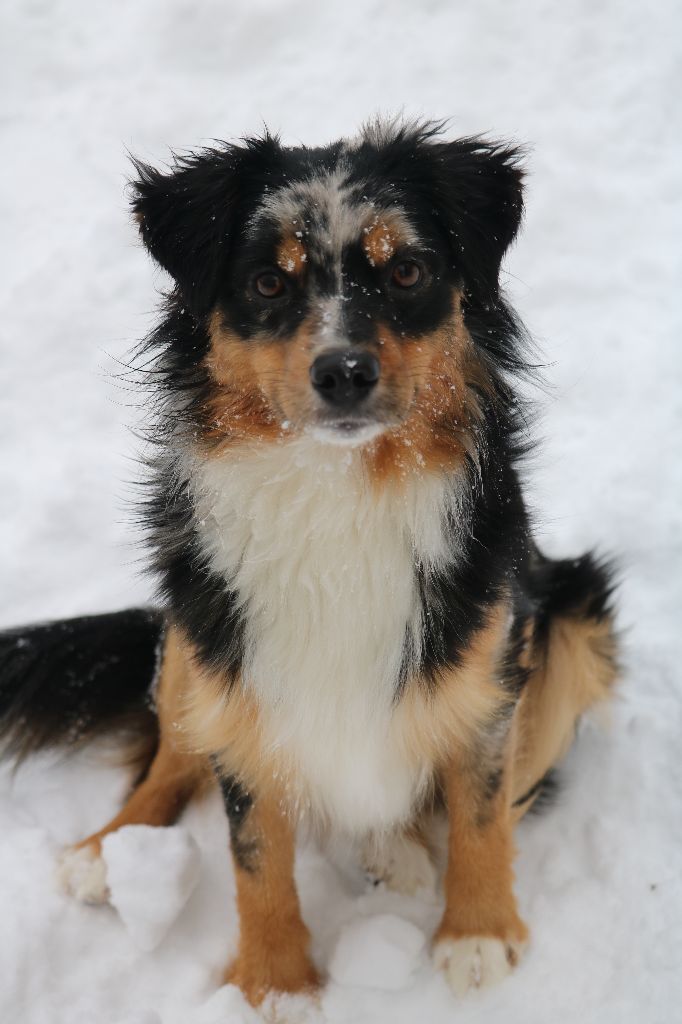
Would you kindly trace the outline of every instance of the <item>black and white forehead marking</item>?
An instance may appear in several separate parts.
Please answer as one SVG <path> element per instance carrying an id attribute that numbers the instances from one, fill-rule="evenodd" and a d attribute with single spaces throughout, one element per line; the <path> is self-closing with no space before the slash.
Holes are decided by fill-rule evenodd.
<path id="1" fill-rule="evenodd" d="M 274 228 L 281 239 L 293 237 L 300 241 L 308 261 L 326 270 L 332 279 L 335 293 L 342 292 L 343 255 L 349 247 L 360 245 L 373 228 L 381 229 L 385 223 L 384 239 L 386 262 L 393 254 L 391 239 L 399 235 L 402 245 L 418 245 L 418 238 L 406 212 L 398 206 L 387 206 L 368 196 L 359 183 L 352 180 L 352 167 L 343 154 L 334 170 L 321 170 L 306 179 L 281 188 L 267 197 L 252 217 L 248 231 L 254 235 Z"/>
<path id="2" fill-rule="evenodd" d="M 276 240 L 277 265 L 289 274 L 299 272 L 306 301 L 299 307 L 317 322 L 317 343 L 320 348 L 343 345 L 351 341 L 369 341 L 375 334 L 379 311 L 380 269 L 392 260 L 399 250 L 423 246 L 403 206 L 373 198 L 353 174 L 352 162 L 342 154 L 336 167 L 312 172 L 307 178 L 281 187 L 268 195 L 252 217 L 246 233 L 253 240 L 264 235 Z"/>
<path id="3" fill-rule="evenodd" d="M 272 154 L 272 165 L 262 180 L 262 189 L 245 220 L 226 280 L 224 319 L 243 338 L 291 339 L 303 324 L 314 331 L 313 342 L 318 347 L 381 343 L 381 329 L 389 329 L 396 337 L 417 338 L 443 325 L 452 314 L 454 299 L 453 287 L 460 285 L 459 272 L 452 258 L 451 238 L 439 211 L 442 196 L 435 186 L 431 153 L 421 154 L 418 143 L 407 136 L 398 147 L 382 152 L 378 140 L 364 136 L 320 150 L 282 149 Z M 287 275 L 287 291 L 273 303 L 258 297 L 252 285 L 258 274 L 278 269 Z M 418 262 L 423 273 L 418 287 L 401 292 L 392 281 L 394 265 L 412 259 Z"/>

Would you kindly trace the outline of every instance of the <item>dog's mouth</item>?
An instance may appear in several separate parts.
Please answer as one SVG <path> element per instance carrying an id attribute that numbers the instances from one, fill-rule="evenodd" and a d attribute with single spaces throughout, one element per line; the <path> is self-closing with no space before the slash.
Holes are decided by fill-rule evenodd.
<path id="1" fill-rule="evenodd" d="M 384 395 L 378 401 L 372 400 L 360 404 L 354 409 L 340 409 L 318 408 L 306 422 L 301 424 L 305 434 L 324 444 L 340 446 L 357 447 L 370 444 L 382 436 L 401 427 L 406 419 L 405 412 Z"/>
<path id="2" fill-rule="evenodd" d="M 348 416 L 341 418 L 321 419 L 309 425 L 306 431 L 310 436 L 323 443 L 334 445 L 354 447 L 370 443 L 382 434 L 388 429 L 388 424 L 377 419 L 365 416 L 354 417 Z"/>

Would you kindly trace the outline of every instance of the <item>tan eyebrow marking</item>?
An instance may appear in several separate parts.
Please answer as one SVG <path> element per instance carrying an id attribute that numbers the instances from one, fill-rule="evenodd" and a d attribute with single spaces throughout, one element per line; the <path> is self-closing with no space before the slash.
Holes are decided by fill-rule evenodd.
<path id="1" fill-rule="evenodd" d="M 307 259 L 307 254 L 304 246 L 300 238 L 294 233 L 282 237 L 277 249 L 276 260 L 278 266 L 287 273 L 297 275 L 302 275 Z"/>
<path id="2" fill-rule="evenodd" d="M 384 217 L 376 217 L 370 224 L 363 229 L 362 245 L 369 262 L 373 266 L 383 267 L 389 262 L 401 244 L 405 243 L 406 239 L 397 226 Z"/>

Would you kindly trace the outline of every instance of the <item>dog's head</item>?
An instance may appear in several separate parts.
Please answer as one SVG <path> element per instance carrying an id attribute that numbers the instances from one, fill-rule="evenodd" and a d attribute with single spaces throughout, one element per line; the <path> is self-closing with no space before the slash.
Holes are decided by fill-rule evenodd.
<path id="1" fill-rule="evenodd" d="M 215 439 L 244 433 L 305 432 L 331 442 L 362 444 L 448 419 L 451 425 L 464 415 L 470 380 L 481 375 L 469 320 L 497 303 L 501 257 L 516 234 L 523 210 L 518 151 L 477 138 L 446 142 L 432 126 L 369 125 L 356 139 L 317 149 L 285 147 L 269 135 L 179 158 L 168 174 L 138 163 L 133 203 L 147 249 L 174 278 L 177 298 L 197 326 L 193 343 L 210 384 L 205 403 L 206 429 Z"/>

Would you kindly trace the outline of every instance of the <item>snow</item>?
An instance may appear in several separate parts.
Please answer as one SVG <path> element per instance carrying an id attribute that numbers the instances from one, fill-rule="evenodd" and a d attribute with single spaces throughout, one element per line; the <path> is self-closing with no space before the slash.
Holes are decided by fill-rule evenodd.
<path id="1" fill-rule="evenodd" d="M 67 848 L 60 855 L 57 867 L 57 879 L 63 891 L 83 903 L 94 906 L 106 903 L 109 897 L 109 888 L 107 884 L 107 867 L 105 861 L 88 845 L 80 848 Z"/>
<path id="2" fill-rule="evenodd" d="M 372 988 L 391 991 L 408 987 L 411 982 L 411 977 L 426 943 L 426 937 L 423 931 L 410 922 L 393 914 L 380 914 L 353 920 L 341 930 L 328 966 L 329 976 L 338 985 L 349 987 Z"/>
<path id="3" fill-rule="evenodd" d="M 489 132 L 530 143 L 526 230 L 506 263 L 506 286 L 540 346 L 548 387 L 540 393 L 539 449 L 527 468 L 541 542 L 554 555 L 576 554 L 595 543 L 617 554 L 622 568 L 623 682 L 608 731 L 587 723 L 567 761 L 559 805 L 518 829 L 517 893 L 533 935 L 515 974 L 493 989 L 457 1000 L 423 953 L 400 991 L 362 987 L 331 979 L 318 1007 L 294 999 L 271 1008 L 271 1017 L 363 1024 L 523 1022 L 529 1024 L 671 1024 L 682 1018 L 682 840 L 681 679 L 682 531 L 680 238 L 682 234 L 680 112 L 682 12 L 675 0 L 646 5 L 630 0 L 454 4 L 439 0 L 323 4 L 308 0 L 203 0 L 141 0 L 99 6 L 81 0 L 16 0 L 3 5 L 0 64 L 3 85 L 0 296 L 2 488 L 0 492 L 1 621 L 8 624 L 132 605 L 150 596 L 129 510 L 140 399 L 125 370 L 126 353 L 152 322 L 154 287 L 164 284 L 139 247 L 125 204 L 126 150 L 162 162 L 171 146 L 182 147 L 256 130 L 265 121 L 290 141 L 318 143 L 348 132 L 377 109 L 453 117 L 452 133 Z M 0 1016 L 4 1024 L 252 1024 L 258 1019 L 234 989 L 217 987 L 236 942 L 236 919 L 224 813 L 216 795 L 191 808 L 181 822 L 202 852 L 197 886 L 155 950 L 141 950 L 112 907 L 84 907 L 63 894 L 55 880 L 57 853 L 115 813 L 129 778 L 91 751 L 72 761 L 42 757 L 0 777 Z M 319 966 L 329 968 L 340 943 L 357 934 L 356 958 L 379 965 L 384 941 L 371 922 L 389 914 L 429 937 L 439 920 L 439 901 L 422 891 L 412 898 L 369 886 L 357 865 L 305 846 L 296 872 Z"/>
<path id="4" fill-rule="evenodd" d="M 111 905 L 117 910 L 134 944 L 142 950 L 151 951 L 158 946 L 186 904 L 198 882 L 200 870 L 200 851 L 192 836 L 182 827 L 157 828 L 139 825 L 124 827 L 106 837 L 102 844 L 102 858 L 105 864 Z"/>

